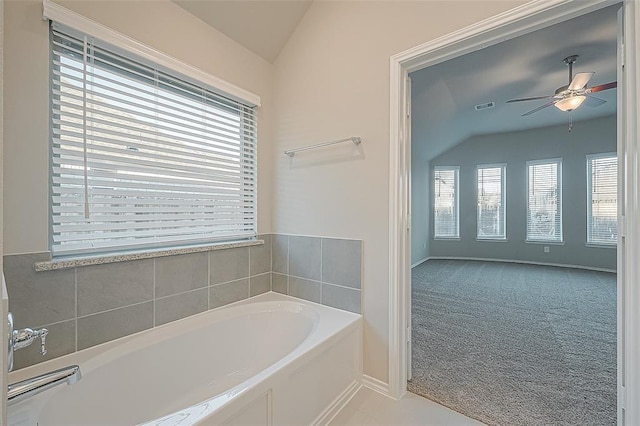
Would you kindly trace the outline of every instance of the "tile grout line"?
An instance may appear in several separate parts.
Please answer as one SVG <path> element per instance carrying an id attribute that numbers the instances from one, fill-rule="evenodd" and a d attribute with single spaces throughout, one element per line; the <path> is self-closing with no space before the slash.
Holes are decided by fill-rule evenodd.
<path id="1" fill-rule="evenodd" d="M 152 302 L 154 302 L 150 300 L 145 300 L 147 301 L 137 302 L 129 305 L 113 308 L 98 312 L 85 315 L 82 316 L 77 319 L 81 319 L 97 315 L 114 311 L 121 309 L 123 309 L 141 305 L 144 304 Z"/>
<path id="2" fill-rule="evenodd" d="M 290 296 L 290 286 L 289 284 L 290 280 L 289 276 L 290 270 L 290 265 L 289 267 L 290 261 L 290 239 L 288 235 L 286 236 L 287 240 L 287 257 L 286 261 L 287 265 L 286 270 L 287 281 L 287 285 L 286 294 Z"/>
<path id="3" fill-rule="evenodd" d="M 74 275 L 75 297 L 75 317 L 74 315 L 75 323 L 75 340 L 74 351 L 78 351 L 78 302 L 79 304 L 78 295 L 78 286 L 77 273 L 78 267 L 74 268 Z"/>
<path id="4" fill-rule="evenodd" d="M 211 309 L 210 293 L 211 281 L 211 253 L 208 253 L 207 258 L 207 284 L 206 289 L 207 287 L 207 310 Z"/>
<path id="5" fill-rule="evenodd" d="M 251 249 L 249 246 L 248 251 L 248 279 L 249 281 L 247 298 L 250 298 L 251 296 L 251 279 L 252 275 L 251 266 Z"/>
<path id="6" fill-rule="evenodd" d="M 152 280 L 153 286 L 153 324 L 152 328 L 156 327 L 156 260 L 154 257 L 153 262 L 153 276 Z"/>

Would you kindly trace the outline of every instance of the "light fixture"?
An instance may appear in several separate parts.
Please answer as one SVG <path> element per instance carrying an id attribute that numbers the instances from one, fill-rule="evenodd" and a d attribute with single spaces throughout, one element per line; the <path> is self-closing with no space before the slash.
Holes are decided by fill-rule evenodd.
<path id="1" fill-rule="evenodd" d="M 587 96 L 580 95 L 572 96 L 564 98 L 560 100 L 554 104 L 557 108 L 563 111 L 571 111 L 579 107 L 585 100 Z"/>

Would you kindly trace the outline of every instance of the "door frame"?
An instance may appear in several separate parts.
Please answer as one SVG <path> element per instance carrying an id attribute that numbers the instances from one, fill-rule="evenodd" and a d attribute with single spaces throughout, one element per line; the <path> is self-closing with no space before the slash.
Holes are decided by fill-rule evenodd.
<path id="1" fill-rule="evenodd" d="M 389 396 L 399 398 L 406 392 L 409 367 L 408 345 L 410 341 L 410 236 L 407 231 L 410 227 L 410 139 L 409 135 L 410 123 L 406 113 L 410 97 L 407 93 L 409 73 L 501 42 L 621 2 L 608 0 L 535 0 L 465 28 L 394 55 L 390 59 L 390 154 L 389 213 Z M 623 101 L 619 101 L 618 154 L 625 182 L 619 219 L 618 264 L 618 424 L 640 424 L 640 405 L 631 402 L 640 400 L 640 369 L 636 360 L 640 360 L 640 284 L 640 251 L 640 175 L 640 128 L 637 124 L 640 99 L 640 68 L 635 53 L 640 46 L 640 5 L 633 0 L 623 0 L 621 4 L 624 12 L 624 45 L 619 53 L 622 57 L 625 71 Z"/>

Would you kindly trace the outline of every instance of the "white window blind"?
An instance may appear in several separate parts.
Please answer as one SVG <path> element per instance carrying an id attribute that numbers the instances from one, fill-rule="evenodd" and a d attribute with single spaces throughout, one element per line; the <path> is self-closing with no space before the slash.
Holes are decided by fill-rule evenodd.
<path id="1" fill-rule="evenodd" d="M 455 167 L 436 167 L 434 170 L 434 238 L 459 238 L 459 218 L 458 195 L 459 168 Z"/>
<path id="2" fill-rule="evenodd" d="M 528 241 L 563 242 L 562 221 L 562 160 L 527 161 L 528 178 L 527 183 L 527 230 L 526 237 Z"/>
<path id="3" fill-rule="evenodd" d="M 497 166 L 478 166 L 477 172 L 477 239 L 506 239 L 505 178 L 505 173 L 506 169 L 504 165 Z"/>
<path id="4" fill-rule="evenodd" d="M 587 242 L 591 244 L 604 244 L 615 245 L 617 241 L 617 158 L 615 154 L 587 156 L 587 187 L 588 195 L 587 230 Z"/>
<path id="5" fill-rule="evenodd" d="M 216 94 L 212 89 L 195 83 L 100 41 L 52 22 L 51 31 L 51 104 L 52 132 L 51 191 L 51 245 L 54 256 L 214 242 L 256 236 L 256 115 L 252 107 Z"/>

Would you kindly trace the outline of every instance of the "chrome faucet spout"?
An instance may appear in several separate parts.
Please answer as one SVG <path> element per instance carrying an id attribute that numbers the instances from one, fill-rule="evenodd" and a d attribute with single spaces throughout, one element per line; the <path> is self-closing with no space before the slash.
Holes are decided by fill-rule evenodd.
<path id="1" fill-rule="evenodd" d="M 9 405 L 13 404 L 42 392 L 58 385 L 65 383 L 71 385 L 77 382 L 81 379 L 80 367 L 76 364 L 71 366 L 56 370 L 28 379 L 12 384 L 8 385 L 7 401 Z"/>

